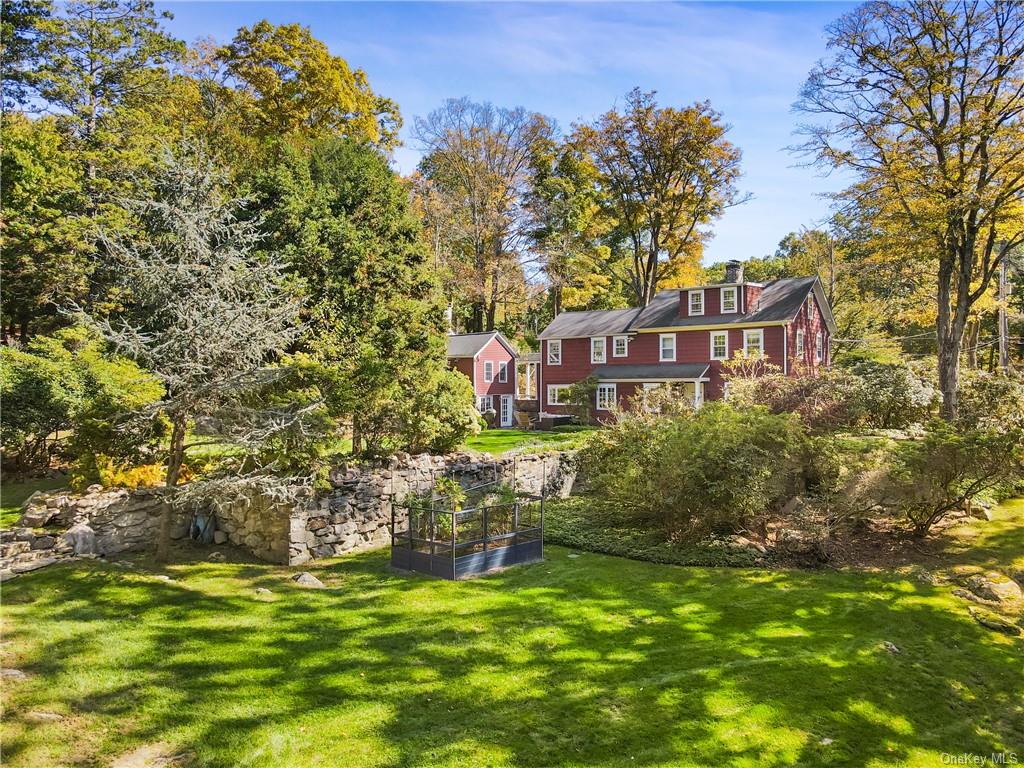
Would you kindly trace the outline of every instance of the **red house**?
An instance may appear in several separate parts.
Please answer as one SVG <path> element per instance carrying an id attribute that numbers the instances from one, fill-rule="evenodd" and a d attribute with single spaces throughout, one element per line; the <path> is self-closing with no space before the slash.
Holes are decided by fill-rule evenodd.
<path id="1" fill-rule="evenodd" d="M 728 262 L 725 283 L 661 291 L 647 307 L 636 309 L 572 312 L 561 313 L 541 332 L 540 411 L 554 416 L 565 412 L 558 395 L 568 386 L 593 375 L 598 379 L 597 416 L 617 405 L 622 406 L 641 391 L 667 382 L 682 383 L 696 404 L 723 395 L 722 361 L 732 358 L 737 351 L 752 357 L 761 356 L 790 375 L 830 363 L 829 345 L 836 325 L 818 277 L 780 279 L 765 283 L 745 282 L 740 262 Z"/>
<path id="2" fill-rule="evenodd" d="M 518 355 L 515 349 L 499 331 L 448 335 L 448 362 L 450 367 L 460 371 L 468 377 L 473 385 L 478 410 L 482 413 L 494 409 L 498 415 L 498 424 L 503 427 L 513 426 L 514 399 L 516 391 L 516 363 Z"/>

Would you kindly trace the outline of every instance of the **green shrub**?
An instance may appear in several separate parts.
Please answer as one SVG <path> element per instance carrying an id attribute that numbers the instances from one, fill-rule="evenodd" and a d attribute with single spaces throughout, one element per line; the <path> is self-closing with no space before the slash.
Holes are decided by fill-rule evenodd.
<path id="1" fill-rule="evenodd" d="M 847 359 L 842 365 L 845 370 L 855 375 L 861 381 L 860 396 L 864 423 L 869 426 L 884 428 L 902 428 L 926 420 L 938 401 L 938 391 L 929 381 L 917 373 L 904 361 L 884 362 L 861 357 Z"/>
<path id="2" fill-rule="evenodd" d="M 962 372 L 959 394 L 958 425 L 968 429 L 992 429 L 997 431 L 1018 430 L 1024 429 L 1024 377 L 1017 373 L 1005 374 L 995 374 L 974 370 L 966 370 Z"/>
<path id="3" fill-rule="evenodd" d="M 1000 431 L 992 429 L 959 429 L 941 419 L 930 423 L 923 440 L 903 442 L 893 471 L 892 503 L 909 519 L 915 536 L 922 536 L 953 511 L 968 507 L 973 500 L 1021 477 L 1024 470 L 1024 433 L 1019 429 Z"/>
<path id="4" fill-rule="evenodd" d="M 55 431 L 70 431 L 71 435 L 65 450 L 69 457 L 85 467 L 95 467 L 97 456 L 103 456 L 119 465 L 131 466 L 149 458 L 165 433 L 165 423 L 146 413 L 146 407 L 158 401 L 164 392 L 161 384 L 132 361 L 108 354 L 100 340 L 85 328 L 74 327 L 34 339 L 24 351 L 4 347 L 0 380 L 0 396 L 3 400 L 4 416 L 0 431 L 6 461 L 12 458 L 21 471 L 37 470 L 49 465 L 52 443 L 47 440 Z"/>
<path id="5" fill-rule="evenodd" d="M 858 377 L 840 369 L 821 369 L 794 377 L 774 370 L 760 377 L 738 377 L 730 379 L 729 402 L 739 406 L 764 406 L 773 414 L 796 413 L 810 430 L 820 431 L 858 426 L 865 416 L 865 383 Z"/>
<path id="6" fill-rule="evenodd" d="M 764 407 L 738 408 L 712 401 L 690 416 L 625 419 L 591 439 L 581 451 L 581 468 L 600 509 L 612 518 L 657 527 L 675 541 L 696 542 L 711 533 L 750 530 L 763 531 L 767 516 L 792 494 L 799 481 L 805 431 L 798 418 L 790 414 L 771 414 Z"/>

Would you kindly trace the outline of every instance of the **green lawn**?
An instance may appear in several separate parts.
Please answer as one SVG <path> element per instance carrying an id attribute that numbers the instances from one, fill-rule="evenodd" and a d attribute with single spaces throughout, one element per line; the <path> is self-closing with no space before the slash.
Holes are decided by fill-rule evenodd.
<path id="1" fill-rule="evenodd" d="M 905 574 L 678 568 L 550 547 L 547 561 L 460 584 L 392 573 L 382 551 L 342 559 L 316 569 L 327 590 L 304 590 L 288 580 L 294 569 L 245 562 L 209 563 L 198 553 L 160 571 L 139 558 L 136 572 L 93 560 L 52 567 L 3 584 L 4 664 L 30 676 L 4 682 L 3 752 L 6 766 L 108 765 L 117 756 L 145 747 L 166 755 L 188 753 L 182 764 L 193 766 L 538 766 L 939 766 L 942 753 L 1024 751 L 1024 641 L 990 632 L 973 621 L 951 590 Z M 992 558 L 1008 538 L 1021 543 L 1018 531 L 996 531 Z M 58 722 L 37 722 L 41 711 L 65 716 Z"/>
<path id="2" fill-rule="evenodd" d="M 6 529 L 14 526 L 21 515 L 21 505 L 34 491 L 46 491 L 53 490 L 63 487 L 66 483 L 66 478 L 42 478 L 34 479 L 24 482 L 13 482 L 4 478 L 0 484 L 0 529 Z"/>
<path id="3" fill-rule="evenodd" d="M 533 431 L 517 429 L 486 429 L 479 434 L 466 439 L 465 448 L 498 456 L 512 449 L 522 449 L 526 451 L 536 450 L 572 448 L 580 444 L 585 437 L 597 428 L 588 426 L 562 426 L 550 431 Z"/>

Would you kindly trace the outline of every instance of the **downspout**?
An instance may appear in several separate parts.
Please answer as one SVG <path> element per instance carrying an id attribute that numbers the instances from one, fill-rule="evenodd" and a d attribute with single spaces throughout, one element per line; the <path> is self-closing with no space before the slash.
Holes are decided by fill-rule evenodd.
<path id="1" fill-rule="evenodd" d="M 788 333 L 789 325 L 787 324 L 782 326 L 784 335 L 783 338 L 783 369 L 784 375 L 788 375 Z"/>

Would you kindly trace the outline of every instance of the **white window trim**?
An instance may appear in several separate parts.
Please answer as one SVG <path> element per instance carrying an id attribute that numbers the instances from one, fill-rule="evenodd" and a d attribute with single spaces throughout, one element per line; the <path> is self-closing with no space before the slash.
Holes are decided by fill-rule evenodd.
<path id="1" fill-rule="evenodd" d="M 743 352 L 745 357 L 749 357 L 749 346 L 748 339 L 753 336 L 757 336 L 759 340 L 760 354 L 758 355 L 762 357 L 765 355 L 764 344 L 764 329 L 745 329 L 743 339 Z"/>
<path id="2" fill-rule="evenodd" d="M 628 357 L 628 353 L 629 337 L 625 335 L 621 335 L 612 337 L 613 341 L 612 348 L 612 356 L 617 358 Z M 617 343 L 621 340 L 623 343 L 623 351 L 620 355 L 617 350 Z"/>
<path id="3" fill-rule="evenodd" d="M 801 360 L 805 357 L 805 342 L 803 329 L 797 329 L 796 334 L 796 357 Z"/>
<path id="4" fill-rule="evenodd" d="M 498 377 L 497 379 L 499 383 L 507 383 L 508 379 L 508 361 L 499 361 L 498 366 Z"/>
<path id="5" fill-rule="evenodd" d="M 493 361 L 488 360 L 484 362 L 483 370 L 484 380 L 485 383 L 490 383 L 494 381 L 494 368 Z"/>
<path id="6" fill-rule="evenodd" d="M 728 331 L 710 331 L 710 360 L 727 360 L 729 356 L 729 336 Z M 725 351 L 723 356 L 716 356 L 715 351 L 715 336 L 725 336 Z"/>
<path id="7" fill-rule="evenodd" d="M 561 351 L 562 353 L 561 339 L 557 340 L 549 340 L 546 342 L 547 346 L 547 364 L 553 366 L 557 366 L 561 365 Z M 556 351 L 557 361 L 552 361 L 552 350 Z"/>
<path id="8" fill-rule="evenodd" d="M 590 337 L 590 356 L 592 364 L 604 364 L 607 359 L 607 337 L 600 336 L 602 337 Z M 595 342 L 600 342 L 600 358 L 595 356 L 596 347 Z"/>
<path id="9" fill-rule="evenodd" d="M 738 313 L 739 301 L 738 287 L 734 286 L 729 287 L 724 287 L 720 289 L 720 309 L 721 313 L 725 314 Z M 726 309 L 725 302 L 725 296 L 727 292 L 731 292 L 733 297 L 733 309 Z"/>
<path id="10" fill-rule="evenodd" d="M 558 393 L 568 388 L 571 385 L 561 384 L 549 384 L 547 387 L 547 396 L 546 400 L 549 405 L 563 405 L 559 401 Z"/>
<path id="11" fill-rule="evenodd" d="M 815 339 L 815 358 L 816 362 L 823 362 L 824 357 L 823 352 L 824 348 L 823 341 L 823 335 L 821 331 L 817 331 Z"/>
<path id="12" fill-rule="evenodd" d="M 479 413 L 483 413 L 489 410 L 493 410 L 493 395 L 482 395 L 478 397 L 477 405 Z"/>
<path id="13" fill-rule="evenodd" d="M 677 353 L 676 346 L 676 333 L 669 333 L 667 334 L 659 334 L 659 362 L 675 362 Z M 667 338 L 672 338 L 672 353 L 671 357 L 665 357 L 664 352 L 663 340 Z"/>
<path id="14" fill-rule="evenodd" d="M 617 385 L 613 383 L 602 383 L 598 385 L 596 396 L 596 408 L 599 410 L 612 410 L 617 405 Z M 605 406 L 602 406 L 602 390 L 606 393 L 610 391 L 610 396 L 605 396 Z"/>
<path id="15" fill-rule="evenodd" d="M 705 304 L 704 289 L 700 289 L 698 290 L 694 290 L 688 291 L 688 316 L 704 316 Z M 693 299 L 695 295 L 700 295 L 700 311 L 694 311 L 693 304 Z"/>

